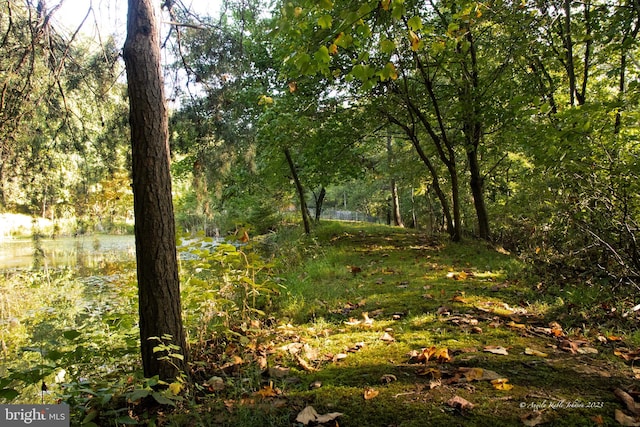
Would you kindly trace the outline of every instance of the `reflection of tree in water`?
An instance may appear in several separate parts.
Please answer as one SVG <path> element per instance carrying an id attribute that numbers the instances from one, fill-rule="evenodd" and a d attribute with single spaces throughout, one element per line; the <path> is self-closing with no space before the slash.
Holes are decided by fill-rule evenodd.
<path id="1" fill-rule="evenodd" d="M 87 254 L 84 248 L 83 239 L 76 239 L 75 244 L 75 249 L 76 267 L 79 272 L 85 272 L 87 268 Z"/>
<path id="2" fill-rule="evenodd" d="M 42 268 L 45 258 L 45 254 L 42 245 L 42 234 L 37 225 L 35 218 L 34 217 L 32 224 L 32 242 L 34 250 L 33 257 L 32 270 L 38 270 Z"/>

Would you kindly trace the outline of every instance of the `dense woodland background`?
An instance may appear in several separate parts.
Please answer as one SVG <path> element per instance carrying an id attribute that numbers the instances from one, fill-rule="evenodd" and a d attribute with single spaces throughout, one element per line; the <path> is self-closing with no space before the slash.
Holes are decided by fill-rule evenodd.
<path id="1" fill-rule="evenodd" d="M 638 141 L 640 3 L 636 1 L 408 1 L 226 1 L 219 16 L 196 16 L 179 1 L 163 2 L 163 46 L 166 52 L 165 81 L 172 111 L 170 129 L 177 222 L 180 229 L 227 233 L 242 227 L 254 234 L 264 233 L 291 219 L 293 210 L 308 232 L 324 210 L 358 211 L 390 223 L 449 235 L 454 241 L 473 236 L 501 243 L 506 249 L 579 270 L 587 269 L 612 278 L 615 284 L 636 283 L 640 266 L 638 239 L 640 148 Z M 0 209 L 58 220 L 73 219 L 73 232 L 117 231 L 132 218 L 127 98 L 120 44 L 106 33 L 94 41 L 56 27 L 54 3 L 7 0 L 0 2 Z"/>

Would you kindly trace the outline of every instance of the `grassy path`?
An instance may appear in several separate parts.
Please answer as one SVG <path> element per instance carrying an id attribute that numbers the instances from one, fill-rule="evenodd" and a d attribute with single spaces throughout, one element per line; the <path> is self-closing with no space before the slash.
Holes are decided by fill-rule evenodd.
<path id="1" fill-rule="evenodd" d="M 634 394 L 638 373 L 621 355 L 638 345 L 638 331 L 612 329 L 615 322 L 602 325 L 585 323 L 585 319 L 602 319 L 594 313 L 585 313 L 560 295 L 547 295 L 541 286 L 532 286 L 520 279 L 523 269 L 519 261 L 482 243 L 451 244 L 433 240 L 409 231 L 391 228 L 331 226 L 320 231 L 317 246 L 308 247 L 306 260 L 282 276 L 287 293 L 273 317 L 271 329 L 256 345 L 256 361 L 262 364 L 259 389 L 218 403 L 221 411 L 208 421 L 211 425 L 288 426 L 321 421 L 320 425 L 360 426 L 493 426 L 546 425 L 561 426 L 620 425 L 615 419 L 617 410 L 629 413 L 614 389 L 622 389 Z"/>

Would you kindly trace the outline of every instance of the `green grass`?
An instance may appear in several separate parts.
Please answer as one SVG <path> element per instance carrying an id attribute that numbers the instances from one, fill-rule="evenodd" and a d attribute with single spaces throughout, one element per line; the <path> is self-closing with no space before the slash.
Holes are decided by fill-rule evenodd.
<path id="1" fill-rule="evenodd" d="M 217 425 L 258 426 L 294 426 L 297 413 L 310 404 L 321 414 L 341 412 L 338 422 L 340 426 L 523 425 L 522 418 L 540 406 L 542 420 L 553 425 L 612 425 L 615 409 L 624 409 L 612 392 L 613 387 L 627 387 L 634 381 L 631 367 L 613 353 L 614 347 L 638 345 L 638 332 L 620 315 L 606 317 L 596 309 L 606 288 L 565 283 L 538 284 L 518 259 L 484 242 L 470 240 L 456 244 L 403 229 L 368 225 L 329 223 L 318 228 L 313 239 L 289 234 L 285 241 L 274 237 L 270 247 L 280 267 L 277 274 L 286 288 L 269 314 L 273 324 L 260 341 L 268 356 L 269 365 L 291 369 L 286 376 L 273 376 L 265 369 L 262 379 L 227 403 L 224 415 L 217 414 Z M 498 390 L 488 381 L 446 381 L 462 369 L 475 367 L 498 372 L 514 387 L 510 390 Z M 568 339 L 588 341 L 587 346 L 598 350 L 598 354 L 575 354 L 561 350 L 558 338 L 542 332 L 552 320 L 560 323 Z M 454 356 L 449 362 L 410 363 L 409 352 L 431 347 L 448 349 Z M 456 395 L 476 405 L 470 411 L 461 411 L 446 404 Z M 600 334 L 623 335 L 624 343 L 602 343 L 595 338 Z M 270 384 L 278 390 L 277 396 L 256 397 L 257 390 Z M 432 376 L 422 374 L 429 367 L 443 376 L 442 384 L 435 387 Z M 507 356 L 483 351 L 484 346 L 503 346 L 509 351 Z M 527 347 L 546 353 L 547 357 L 525 355 Z M 224 392 L 210 397 L 207 408 L 224 398 Z M 367 387 L 379 392 L 372 400 L 363 398 Z M 306 346 L 294 355 L 283 345 Z M 391 374 L 396 380 L 385 384 L 380 378 Z M 374 320 L 370 325 L 356 323 L 365 319 L 365 314 Z M 381 339 L 385 333 L 394 337 L 392 343 Z M 575 408 L 595 402 L 595 408 Z"/>

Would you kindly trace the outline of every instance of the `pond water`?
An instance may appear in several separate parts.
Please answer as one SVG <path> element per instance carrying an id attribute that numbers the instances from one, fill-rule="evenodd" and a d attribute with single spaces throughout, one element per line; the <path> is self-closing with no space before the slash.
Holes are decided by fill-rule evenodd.
<path id="1" fill-rule="evenodd" d="M 32 239 L 0 240 L 0 270 L 34 267 L 34 262 L 38 261 L 42 267 L 56 268 L 63 267 L 96 267 L 106 261 L 112 262 L 131 261 L 135 260 L 135 239 L 133 235 L 91 235 L 93 236 L 64 237 L 53 239 L 40 239 L 36 242 Z"/>

